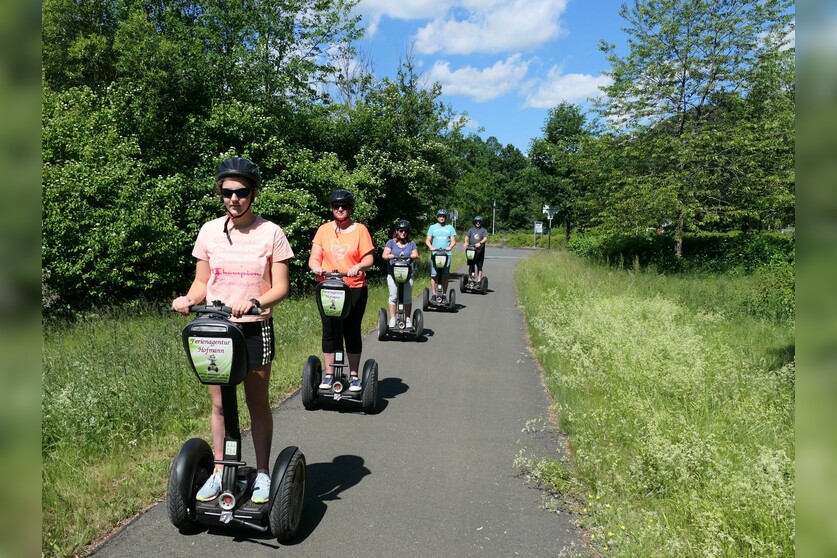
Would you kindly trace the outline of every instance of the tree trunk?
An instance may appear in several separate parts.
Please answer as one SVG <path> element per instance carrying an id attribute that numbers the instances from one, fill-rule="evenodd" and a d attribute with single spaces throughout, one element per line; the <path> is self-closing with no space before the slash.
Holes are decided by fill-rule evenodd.
<path id="1" fill-rule="evenodd" d="M 684 223 L 683 213 L 682 209 L 678 211 L 676 224 L 675 237 L 675 245 L 674 249 L 676 258 L 678 259 L 682 258 L 683 231 Z"/>

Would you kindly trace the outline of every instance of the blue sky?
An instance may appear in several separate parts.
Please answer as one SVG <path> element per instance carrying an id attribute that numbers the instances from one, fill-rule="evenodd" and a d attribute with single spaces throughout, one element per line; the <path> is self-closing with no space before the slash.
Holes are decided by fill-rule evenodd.
<path id="1" fill-rule="evenodd" d="M 358 47 L 367 53 L 377 77 L 394 77 L 399 63 L 411 51 L 418 70 L 430 82 L 441 82 L 443 90 L 441 100 L 458 112 L 467 112 L 470 122 L 466 132 L 478 132 L 484 140 L 493 135 L 503 145 L 512 144 L 526 154 L 531 138 L 541 137 L 548 110 L 564 100 L 587 108 L 589 98 L 600 94 L 597 86 L 609 83 L 603 74 L 610 67 L 597 46 L 602 39 L 620 46 L 624 42 L 623 21 L 618 14 L 620 0 L 361 0 L 356 9 L 363 17 L 362 24 L 368 31 Z"/>

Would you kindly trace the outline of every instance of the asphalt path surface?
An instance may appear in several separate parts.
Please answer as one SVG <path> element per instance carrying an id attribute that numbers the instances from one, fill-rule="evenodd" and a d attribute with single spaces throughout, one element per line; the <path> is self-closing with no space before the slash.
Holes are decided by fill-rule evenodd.
<path id="1" fill-rule="evenodd" d="M 524 321 L 516 303 L 513 281 L 516 262 L 532 252 L 489 247 L 484 266 L 490 289 L 487 295 L 459 293 L 458 274 L 453 273 L 449 287 L 456 288 L 457 312 L 425 312 L 425 341 L 378 341 L 375 331 L 364 338 L 363 360 L 374 357 L 380 365 L 378 412 L 365 416 L 356 405 L 343 404 L 306 412 L 297 393 L 276 408 L 272 459 L 286 445 L 297 445 L 307 459 L 307 486 L 300 534 L 293 540 L 281 544 L 267 534 L 244 528 L 203 528 L 188 534 L 179 533 L 169 522 L 164 501 L 135 519 L 93 552 L 93 556 L 123 558 L 156 556 L 201 557 L 300 556 L 429 557 L 508 556 L 552 557 L 579 538 L 568 514 L 544 510 L 542 491 L 530 485 L 515 466 L 515 458 L 524 446 L 556 456 L 559 444 L 556 434 L 536 426 L 547 418 L 549 403 L 540 374 L 526 346 Z M 254 463 L 250 436 L 244 435 L 243 460 Z M 424 284 L 416 284 L 414 294 L 419 308 Z"/>

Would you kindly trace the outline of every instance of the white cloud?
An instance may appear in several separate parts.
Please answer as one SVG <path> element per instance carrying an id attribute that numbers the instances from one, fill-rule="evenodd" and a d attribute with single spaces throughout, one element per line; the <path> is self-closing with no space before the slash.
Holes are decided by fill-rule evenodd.
<path id="1" fill-rule="evenodd" d="M 362 14 L 368 37 L 375 36 L 382 18 L 386 17 L 403 21 L 416 20 L 431 20 L 420 28 L 414 38 L 417 51 L 422 54 L 441 52 L 456 54 L 511 52 L 534 48 L 565 34 L 559 20 L 566 8 L 567 0 L 362 0 L 353 11 Z"/>
<path id="2" fill-rule="evenodd" d="M 443 16 L 457 3 L 453 0 L 361 0 L 354 9 L 354 13 L 359 13 L 363 16 L 362 23 L 366 28 L 368 36 L 375 36 L 381 20 L 384 17 L 400 20 L 418 20 L 438 18 Z"/>
<path id="3" fill-rule="evenodd" d="M 551 108 L 558 105 L 563 101 L 574 103 L 585 101 L 589 98 L 604 95 L 598 87 L 612 84 L 612 79 L 603 75 L 595 76 L 577 73 L 563 74 L 559 67 L 553 67 L 544 78 L 527 83 L 528 90 L 525 94 L 525 106 L 529 108 Z"/>
<path id="4" fill-rule="evenodd" d="M 436 61 L 428 73 L 429 82 L 441 82 L 443 94 L 448 95 L 459 95 L 469 97 L 478 102 L 488 101 L 499 97 L 516 88 L 526 75 L 531 61 L 523 61 L 521 55 L 516 54 L 503 61 L 496 62 L 493 66 L 481 69 L 468 66 L 451 71 L 449 63 L 445 61 Z"/>
<path id="5" fill-rule="evenodd" d="M 534 48 L 550 41 L 566 33 L 560 23 L 560 17 L 566 8 L 567 0 L 465 0 L 458 5 L 462 8 L 449 11 L 444 17 L 438 17 L 417 31 L 415 38 L 416 51 L 423 54 L 441 52 L 456 54 L 511 52 Z"/>
<path id="6" fill-rule="evenodd" d="M 396 2 L 391 0 L 361 0 L 355 9 L 365 14 L 385 16 L 395 19 L 405 20 L 426 19 L 442 16 L 457 3 L 453 0 L 400 0 Z"/>

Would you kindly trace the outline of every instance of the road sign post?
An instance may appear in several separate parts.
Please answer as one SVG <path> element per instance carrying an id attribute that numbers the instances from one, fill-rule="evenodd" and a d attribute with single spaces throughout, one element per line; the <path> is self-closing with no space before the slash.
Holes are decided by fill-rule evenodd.
<path id="1" fill-rule="evenodd" d="M 555 213 L 557 209 L 553 206 L 547 205 L 543 205 L 543 214 L 546 214 L 549 222 L 548 243 L 548 249 L 551 249 L 551 239 L 552 221 Z"/>

